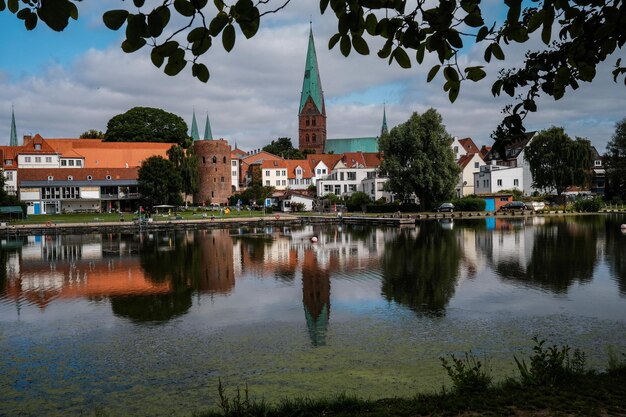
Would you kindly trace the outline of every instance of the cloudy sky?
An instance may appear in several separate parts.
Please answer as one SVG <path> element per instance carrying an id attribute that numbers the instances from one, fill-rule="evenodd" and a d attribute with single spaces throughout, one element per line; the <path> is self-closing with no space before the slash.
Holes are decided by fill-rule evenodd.
<path id="1" fill-rule="evenodd" d="M 217 41 L 203 60 L 212 76 L 206 85 L 191 77 L 189 69 L 175 77 L 168 77 L 150 63 L 148 47 L 130 55 L 120 51 L 121 33 L 110 31 L 102 23 L 102 10 L 127 7 L 133 2 L 116 0 L 79 3 L 79 17 L 63 33 L 55 33 L 40 23 L 34 32 L 26 32 L 22 23 L 6 10 L 0 13 L 0 144 L 9 144 L 11 108 L 15 108 L 18 137 L 38 133 L 45 137 L 77 137 L 89 128 L 105 131 L 108 119 L 135 106 L 159 107 L 183 117 L 190 127 L 194 108 L 202 136 L 205 117 L 209 114 L 214 137 L 222 137 L 245 150 L 260 148 L 276 137 L 290 136 L 297 145 L 297 115 L 305 61 L 310 19 L 312 19 L 318 59 L 326 102 L 328 138 L 375 136 L 380 132 L 384 102 L 390 127 L 406 121 L 413 111 L 420 113 L 433 106 L 441 113 L 450 135 L 472 137 L 479 146 L 491 144 L 490 135 L 500 119 L 502 107 L 511 101 L 507 97 L 493 98 L 490 93 L 491 83 L 503 63 L 487 66 L 488 78 L 476 84 L 465 83 L 456 102 L 451 105 L 442 89 L 442 75 L 429 84 L 425 79 L 435 57 L 427 58 L 425 65 L 404 70 L 375 56 L 380 44 L 370 41 L 371 56 L 352 55 L 345 59 L 337 49 L 328 50 L 328 39 L 335 33 L 336 21 L 331 12 L 320 16 L 318 1 L 294 0 L 282 11 L 262 21 L 260 30 L 252 40 L 246 40 L 239 32 L 234 50 L 227 54 Z M 617 59 L 626 55 L 622 50 L 599 68 L 595 81 L 557 101 L 546 99 L 541 101 L 539 112 L 527 118 L 527 129 L 543 129 L 553 125 L 564 126 L 570 136 L 588 137 L 600 152 L 604 151 L 618 121 L 626 116 L 626 87 L 613 82 L 610 72 Z M 505 51 L 508 66 L 519 63 L 529 45 L 514 45 Z M 462 58 L 463 63 L 482 64 L 483 49 L 467 48 Z M 486 0 L 483 7 L 496 19 L 500 1 Z"/>

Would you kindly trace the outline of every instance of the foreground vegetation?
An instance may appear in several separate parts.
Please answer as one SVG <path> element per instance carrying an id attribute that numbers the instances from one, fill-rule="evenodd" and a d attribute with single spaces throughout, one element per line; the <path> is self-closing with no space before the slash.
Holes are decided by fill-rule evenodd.
<path id="1" fill-rule="evenodd" d="M 331 399 L 286 399 L 278 404 L 272 405 L 251 399 L 247 387 L 230 392 L 219 382 L 219 410 L 198 414 L 197 417 L 292 416 L 521 416 L 626 416 L 626 354 L 617 354 L 610 349 L 607 369 L 601 373 L 586 369 L 586 358 L 584 353 L 578 350 L 573 351 L 567 346 L 546 345 L 545 341 L 533 338 L 535 344 L 532 355 L 526 359 L 514 358 L 519 372 L 518 378 L 509 378 L 499 384 L 493 385 L 487 359 L 480 360 L 470 352 L 459 358 L 453 355 L 441 359 L 443 367 L 452 381 L 452 388 L 443 387 L 437 394 L 418 394 L 412 398 L 398 398 L 367 400 L 341 395 Z"/>

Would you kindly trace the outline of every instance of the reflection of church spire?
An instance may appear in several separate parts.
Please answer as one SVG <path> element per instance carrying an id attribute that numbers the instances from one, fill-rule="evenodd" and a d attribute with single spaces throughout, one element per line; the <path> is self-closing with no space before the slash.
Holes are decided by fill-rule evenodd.
<path id="1" fill-rule="evenodd" d="M 317 260 L 313 252 L 309 250 L 305 254 L 302 269 L 303 291 L 303 301 L 307 326 L 310 338 L 313 346 L 321 346 L 325 345 L 325 340 L 330 314 L 330 276 L 329 272 L 319 267 Z"/>

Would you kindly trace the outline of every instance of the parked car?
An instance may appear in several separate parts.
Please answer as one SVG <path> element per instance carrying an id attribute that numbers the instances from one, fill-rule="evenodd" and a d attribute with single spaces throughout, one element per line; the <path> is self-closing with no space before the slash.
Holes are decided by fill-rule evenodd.
<path id="1" fill-rule="evenodd" d="M 523 211 L 528 209 L 528 206 L 522 201 L 512 201 L 502 206 L 499 210 L 502 211 L 514 211 L 519 210 Z"/>
<path id="2" fill-rule="evenodd" d="M 451 203 L 444 203 L 437 207 L 436 210 L 438 212 L 453 212 L 454 210 L 454 205 Z"/>

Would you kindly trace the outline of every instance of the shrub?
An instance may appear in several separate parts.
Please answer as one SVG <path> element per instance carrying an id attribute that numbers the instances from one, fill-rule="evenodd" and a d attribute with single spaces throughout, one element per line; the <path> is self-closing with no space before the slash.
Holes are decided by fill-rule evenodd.
<path id="1" fill-rule="evenodd" d="M 458 358 L 450 354 L 450 360 L 443 357 L 440 358 L 442 365 L 447 372 L 452 381 L 455 390 L 460 393 L 474 393 L 488 389 L 492 381 L 492 377 L 488 371 L 483 365 L 481 361 L 474 356 L 471 351 L 465 353 L 464 358 Z"/>
<path id="2" fill-rule="evenodd" d="M 573 207 L 575 211 L 580 212 L 598 212 L 604 205 L 603 201 L 599 198 L 592 199 L 580 199 L 575 201 Z"/>
<path id="3" fill-rule="evenodd" d="M 514 358 L 521 376 L 522 384 L 538 386 L 555 386 L 559 381 L 568 379 L 576 375 L 581 375 L 585 373 L 586 358 L 585 353 L 576 348 L 570 357 L 570 350 L 569 346 L 565 345 L 559 348 L 556 344 L 550 347 L 544 347 L 545 340 L 539 340 L 536 336 L 532 339 L 535 343 L 533 350 L 534 354 L 530 358 L 530 366 L 523 360 L 519 360 L 514 355 Z"/>
<path id="4" fill-rule="evenodd" d="M 486 206 L 486 201 L 481 198 L 473 197 L 469 196 L 453 201 L 454 207 L 455 205 L 455 210 L 460 211 L 484 211 Z"/>

